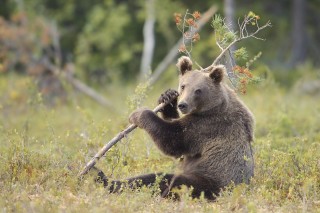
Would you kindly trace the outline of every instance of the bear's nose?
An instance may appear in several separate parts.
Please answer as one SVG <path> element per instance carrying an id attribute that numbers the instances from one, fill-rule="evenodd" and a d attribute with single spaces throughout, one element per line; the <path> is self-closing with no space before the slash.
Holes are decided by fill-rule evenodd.
<path id="1" fill-rule="evenodd" d="M 187 104 L 185 103 L 179 103 L 178 106 L 179 109 L 182 110 L 186 109 L 187 108 Z"/>

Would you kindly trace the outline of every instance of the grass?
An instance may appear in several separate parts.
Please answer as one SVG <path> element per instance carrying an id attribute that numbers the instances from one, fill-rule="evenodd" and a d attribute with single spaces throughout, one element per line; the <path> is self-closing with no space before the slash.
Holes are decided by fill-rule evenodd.
<path id="1" fill-rule="evenodd" d="M 0 168 L 0 207 L 3 212 L 231 212 L 320 212 L 320 97 L 311 97 L 282 89 L 273 82 L 251 89 L 246 96 L 241 97 L 253 112 L 256 118 L 256 125 L 254 146 L 255 154 L 255 176 L 250 185 L 230 186 L 230 190 L 223 192 L 216 202 L 210 203 L 203 199 L 193 200 L 188 196 L 189 192 L 185 190 L 180 202 L 160 198 L 157 194 L 152 196 L 151 189 L 146 188 L 133 192 L 128 190 L 121 194 L 108 194 L 101 186 L 94 184 L 91 176 L 80 182 L 76 179 L 78 174 L 88 160 L 110 139 L 126 126 L 130 107 L 122 97 L 126 97 L 130 88 L 123 89 L 119 86 L 113 90 L 113 100 L 118 111 L 103 108 L 78 94 L 71 97 L 69 102 L 52 108 L 45 107 L 29 78 L 0 76 L 0 156 L 2 164 Z M 178 162 L 160 153 L 146 134 L 142 130 L 137 130 L 110 150 L 97 166 L 112 178 L 121 178 L 158 171 L 174 172 Z M 150 89 L 145 105 L 153 108 L 158 95 L 167 88 L 161 87 Z"/>

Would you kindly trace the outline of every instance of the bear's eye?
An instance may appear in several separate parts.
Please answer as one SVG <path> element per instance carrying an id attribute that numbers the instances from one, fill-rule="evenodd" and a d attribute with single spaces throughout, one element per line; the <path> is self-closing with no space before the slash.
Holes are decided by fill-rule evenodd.
<path id="1" fill-rule="evenodd" d="M 181 91 L 183 91 L 185 89 L 185 85 L 182 85 L 181 87 Z"/>
<path id="2" fill-rule="evenodd" d="M 198 95 L 200 95 L 202 93 L 201 89 L 197 89 L 196 91 L 195 89 L 195 94 Z"/>

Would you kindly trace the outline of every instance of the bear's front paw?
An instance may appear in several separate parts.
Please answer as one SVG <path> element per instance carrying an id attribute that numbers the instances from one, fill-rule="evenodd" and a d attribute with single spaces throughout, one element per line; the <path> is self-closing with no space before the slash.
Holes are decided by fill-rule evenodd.
<path id="1" fill-rule="evenodd" d="M 147 109 L 143 108 L 141 109 L 139 109 L 135 111 L 132 113 L 131 114 L 129 117 L 129 122 L 136 125 L 141 128 L 142 128 L 142 114 L 146 112 L 147 111 L 148 111 Z"/>
<path id="2" fill-rule="evenodd" d="M 170 103 L 174 105 L 177 101 L 177 96 L 178 98 L 179 94 L 176 90 L 170 89 L 167 90 L 167 91 L 162 94 L 161 95 L 158 100 L 158 104 L 165 103 L 165 104 Z"/>

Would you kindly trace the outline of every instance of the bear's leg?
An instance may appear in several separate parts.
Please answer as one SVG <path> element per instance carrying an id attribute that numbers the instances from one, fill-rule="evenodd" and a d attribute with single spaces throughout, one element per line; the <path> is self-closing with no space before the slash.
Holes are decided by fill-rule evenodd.
<path id="1" fill-rule="evenodd" d="M 195 175 L 183 174 L 181 175 L 175 176 L 172 180 L 169 187 L 163 192 L 161 196 L 164 197 L 168 197 L 172 196 L 176 198 L 176 199 L 180 199 L 178 194 L 172 194 L 172 189 L 176 188 L 180 189 L 182 185 L 193 188 L 192 194 L 191 194 L 193 198 L 198 198 L 200 197 L 202 192 L 204 193 L 205 198 L 209 199 L 210 200 L 214 200 L 216 196 L 219 192 L 219 189 L 213 182 L 201 177 Z"/>
<path id="2" fill-rule="evenodd" d="M 156 174 L 154 173 L 142 175 L 130 178 L 127 179 L 122 181 L 122 180 L 109 181 L 108 179 L 101 170 L 98 170 L 98 175 L 97 182 L 103 183 L 104 187 L 108 188 L 108 189 L 110 193 L 114 193 L 121 192 L 121 188 L 122 189 L 127 187 L 131 189 L 136 189 L 140 188 L 144 186 L 152 186 L 157 183 L 159 184 L 159 189 L 160 187 L 161 194 L 169 187 L 171 180 L 174 176 L 173 174 L 169 174 L 159 173 Z"/>

